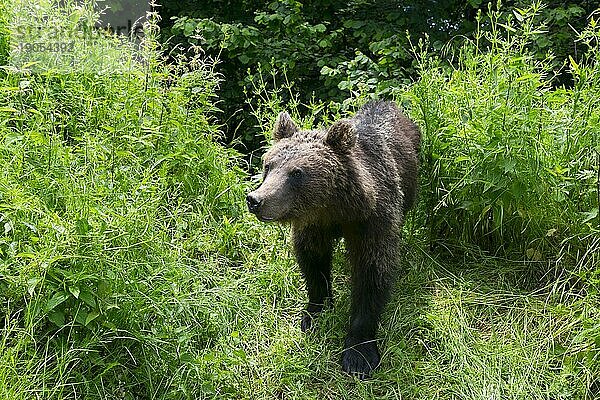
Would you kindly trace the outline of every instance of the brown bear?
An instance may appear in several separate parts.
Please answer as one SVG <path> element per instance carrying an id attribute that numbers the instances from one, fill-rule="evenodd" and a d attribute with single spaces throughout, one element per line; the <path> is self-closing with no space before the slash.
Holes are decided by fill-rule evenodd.
<path id="1" fill-rule="evenodd" d="M 380 316 L 388 298 L 393 279 L 393 271 L 398 265 L 399 242 L 405 213 L 414 202 L 416 194 L 420 132 L 416 125 L 404 116 L 394 102 L 379 101 L 366 104 L 352 119 L 341 119 L 326 130 L 300 130 L 285 111 L 279 115 L 274 127 L 274 143 L 264 156 L 263 183 L 246 197 L 249 210 L 262 221 L 291 222 L 295 256 L 304 276 L 308 293 L 308 303 L 300 325 L 304 332 L 309 328 L 313 319 L 331 299 L 331 262 L 335 240 L 343 236 L 351 266 L 352 282 L 351 320 L 342 355 L 342 370 L 362 378 L 368 377 L 381 360 L 375 338 Z"/>

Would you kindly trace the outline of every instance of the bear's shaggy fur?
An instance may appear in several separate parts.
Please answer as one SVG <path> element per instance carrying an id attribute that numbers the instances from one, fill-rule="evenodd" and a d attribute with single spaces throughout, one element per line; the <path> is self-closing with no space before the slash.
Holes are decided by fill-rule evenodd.
<path id="1" fill-rule="evenodd" d="M 274 144 L 264 156 L 264 171 L 262 185 L 247 196 L 248 207 L 260 220 L 287 222 L 292 224 L 295 255 L 305 278 L 309 301 L 300 327 L 305 331 L 331 297 L 331 262 L 335 240 L 344 237 L 352 272 L 352 297 L 350 325 L 342 355 L 342 367 L 346 371 L 364 378 L 380 363 L 380 357 L 375 338 L 380 316 L 388 297 L 393 278 L 392 272 L 398 265 L 399 242 L 405 213 L 415 201 L 420 133 L 416 125 L 404 116 L 394 102 L 373 102 L 364 106 L 353 118 L 339 120 L 326 130 L 299 130 L 287 113 L 280 113 L 274 128 Z"/>

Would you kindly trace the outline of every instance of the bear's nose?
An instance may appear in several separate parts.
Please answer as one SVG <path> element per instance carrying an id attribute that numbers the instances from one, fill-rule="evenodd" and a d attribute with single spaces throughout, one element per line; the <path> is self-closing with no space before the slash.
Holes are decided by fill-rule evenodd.
<path id="1" fill-rule="evenodd" d="M 256 212 L 262 203 L 262 200 L 258 198 L 254 195 L 251 193 L 247 195 L 246 199 L 249 211 L 252 213 L 256 213 Z"/>

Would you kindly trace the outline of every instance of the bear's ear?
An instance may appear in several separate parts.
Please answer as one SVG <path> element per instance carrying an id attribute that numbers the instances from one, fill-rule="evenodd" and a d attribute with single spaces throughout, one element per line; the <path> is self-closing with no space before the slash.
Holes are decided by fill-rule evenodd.
<path id="1" fill-rule="evenodd" d="M 273 131 L 273 136 L 276 141 L 286 138 L 291 137 L 294 133 L 298 131 L 298 128 L 293 121 L 290 116 L 287 112 L 281 112 L 278 116 L 275 123 Z"/>
<path id="2" fill-rule="evenodd" d="M 325 137 L 325 143 L 335 149 L 345 152 L 350 150 L 356 144 L 356 134 L 354 125 L 350 119 L 341 119 L 333 124 L 328 130 Z"/>

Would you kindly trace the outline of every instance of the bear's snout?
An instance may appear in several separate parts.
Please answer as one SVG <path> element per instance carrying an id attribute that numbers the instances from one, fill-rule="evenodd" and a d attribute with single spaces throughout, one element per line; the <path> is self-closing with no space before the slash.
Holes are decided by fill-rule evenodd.
<path id="1" fill-rule="evenodd" d="M 263 202 L 263 200 L 261 199 L 252 192 L 252 193 L 248 194 L 246 198 L 246 203 L 247 201 L 248 208 L 251 213 L 256 214 L 260 206 Z"/>
<path id="2" fill-rule="evenodd" d="M 273 202 L 271 196 L 262 194 L 260 190 L 257 190 L 250 193 L 246 196 L 246 201 L 249 211 L 256 216 L 259 220 L 267 222 L 276 220 L 278 215 L 277 210 L 277 202 Z"/>

